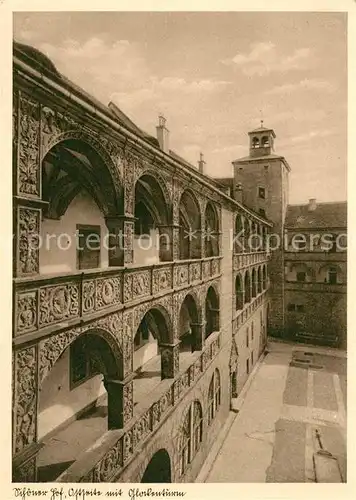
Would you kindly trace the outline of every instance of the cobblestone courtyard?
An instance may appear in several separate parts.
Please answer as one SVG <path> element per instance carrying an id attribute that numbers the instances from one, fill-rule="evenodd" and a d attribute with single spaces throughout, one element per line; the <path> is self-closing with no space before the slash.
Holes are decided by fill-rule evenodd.
<path id="1" fill-rule="evenodd" d="M 222 432 L 220 440 L 206 462 L 197 481 L 213 482 L 341 482 L 346 481 L 346 357 L 344 353 L 321 348 L 297 346 L 274 342 L 269 344 L 268 353 L 258 367 L 238 413 L 231 412 L 229 420 Z"/>

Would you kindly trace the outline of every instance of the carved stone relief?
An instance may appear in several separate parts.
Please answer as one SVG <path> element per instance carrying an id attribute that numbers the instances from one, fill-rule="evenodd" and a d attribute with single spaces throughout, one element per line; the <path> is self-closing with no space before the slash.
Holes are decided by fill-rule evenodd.
<path id="1" fill-rule="evenodd" d="M 37 323 L 37 295 L 36 290 L 32 292 L 28 292 L 17 295 L 17 304 L 16 313 L 17 319 L 16 324 L 15 335 L 20 335 L 26 332 L 36 329 Z"/>
<path id="2" fill-rule="evenodd" d="M 14 407 L 14 452 L 17 453 L 27 446 L 36 441 L 37 402 L 37 369 L 36 348 L 33 346 L 15 352 L 14 369 L 14 399 L 13 403 Z"/>
<path id="3" fill-rule="evenodd" d="M 201 266 L 200 262 L 195 262 L 190 264 L 190 283 L 197 281 L 199 281 L 201 278 Z"/>
<path id="4" fill-rule="evenodd" d="M 41 180 L 40 167 L 40 156 L 39 152 L 40 144 L 40 108 L 39 103 L 21 93 L 20 101 L 19 145 L 18 164 L 18 194 L 26 196 L 41 197 L 41 189 L 40 184 Z"/>
<path id="5" fill-rule="evenodd" d="M 93 476 L 92 478 L 93 482 L 109 482 L 112 478 L 115 473 L 123 464 L 123 452 L 122 448 L 123 444 L 123 440 L 121 438 L 116 444 L 95 467 L 93 472 Z"/>
<path id="6" fill-rule="evenodd" d="M 82 293 L 82 313 L 87 313 L 92 312 L 96 310 L 96 302 L 95 304 L 96 296 L 96 281 L 94 280 L 85 280 L 84 282 L 83 280 Z"/>
<path id="7" fill-rule="evenodd" d="M 78 284 L 73 283 L 55 286 L 51 286 L 40 289 L 39 302 L 40 302 L 39 309 L 39 326 L 42 327 L 50 324 L 79 316 L 79 289 Z"/>
<path id="8" fill-rule="evenodd" d="M 124 385 L 123 392 L 123 406 L 124 416 L 123 414 L 124 421 L 124 425 L 132 419 L 133 413 L 133 383 L 132 381 Z"/>
<path id="9" fill-rule="evenodd" d="M 39 272 L 39 249 L 38 241 L 40 230 L 40 210 L 20 207 L 18 209 L 18 275 L 24 275 L 35 274 Z"/>
<path id="10" fill-rule="evenodd" d="M 148 411 L 137 421 L 133 427 L 133 445 L 134 449 L 145 439 L 150 432 L 151 428 L 150 427 L 150 412 Z"/>
<path id="11" fill-rule="evenodd" d="M 174 268 L 174 287 L 177 287 L 185 285 L 189 283 L 189 269 L 187 264 L 183 264 L 185 265 L 179 265 Z"/>
<path id="12" fill-rule="evenodd" d="M 133 222 L 125 221 L 124 224 L 124 264 L 132 264 L 133 260 L 133 245 L 134 231 L 134 227 Z"/>
<path id="13" fill-rule="evenodd" d="M 117 277 L 110 278 L 98 279 L 96 285 L 96 301 L 97 309 L 100 309 L 120 303 L 120 296 L 121 278 Z"/>
<path id="14" fill-rule="evenodd" d="M 153 272 L 153 294 L 155 294 L 168 290 L 172 288 L 172 271 L 170 267 L 166 267 L 168 268 L 154 269 Z"/>

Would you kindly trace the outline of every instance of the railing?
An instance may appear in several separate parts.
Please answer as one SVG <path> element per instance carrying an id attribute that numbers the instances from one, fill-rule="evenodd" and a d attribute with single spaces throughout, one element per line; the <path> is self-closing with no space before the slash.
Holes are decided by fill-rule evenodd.
<path id="1" fill-rule="evenodd" d="M 233 323 L 233 330 L 236 334 L 238 328 L 240 328 L 248 319 L 255 310 L 262 305 L 266 298 L 266 296 L 269 286 L 261 292 L 248 303 L 244 304 L 244 307 L 234 312 Z"/>
<path id="2" fill-rule="evenodd" d="M 208 280 L 220 274 L 220 264 L 221 256 L 196 260 L 170 262 L 140 267 L 135 267 L 99 269 L 69 274 L 50 276 L 41 275 L 35 278 L 19 278 L 14 280 L 15 306 L 14 338 L 27 334 L 55 325 L 59 328 L 72 326 L 82 319 L 108 312 L 155 296 L 164 294 Z"/>
<path id="3" fill-rule="evenodd" d="M 233 256 L 233 269 L 236 271 L 251 265 L 263 263 L 268 261 L 270 253 L 265 252 L 259 252 L 243 253 L 237 254 L 236 252 Z"/>
<path id="4" fill-rule="evenodd" d="M 151 433 L 157 429 L 162 420 L 166 419 L 189 389 L 203 374 L 209 365 L 221 349 L 221 332 L 213 332 L 206 341 L 206 345 L 203 351 L 194 353 L 194 362 L 173 381 L 165 380 L 160 383 L 161 394 L 158 400 L 156 391 L 153 401 L 147 405 L 147 400 L 142 406 L 142 410 L 124 429 L 108 431 L 104 435 L 58 478 L 56 482 L 111 482 L 129 462 L 133 459 L 135 454 L 139 452 Z M 136 407 L 135 413 L 140 410 Z"/>

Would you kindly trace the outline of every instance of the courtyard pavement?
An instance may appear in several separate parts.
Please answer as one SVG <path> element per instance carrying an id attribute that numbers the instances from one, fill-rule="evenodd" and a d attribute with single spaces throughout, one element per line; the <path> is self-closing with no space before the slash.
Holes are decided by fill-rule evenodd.
<path id="1" fill-rule="evenodd" d="M 196 482 L 282 483 L 321 482 L 346 482 L 346 354 L 337 350 L 274 342 L 270 342 L 266 355 L 255 368 L 249 388 L 240 397 L 238 413 L 231 412 L 227 423 L 210 455 L 206 461 Z"/>

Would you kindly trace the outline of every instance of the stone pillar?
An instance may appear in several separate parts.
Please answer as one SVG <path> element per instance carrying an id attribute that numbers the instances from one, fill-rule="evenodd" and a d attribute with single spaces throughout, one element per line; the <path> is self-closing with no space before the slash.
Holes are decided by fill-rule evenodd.
<path id="1" fill-rule="evenodd" d="M 220 309 L 211 308 L 210 310 L 211 318 L 212 331 L 215 332 L 215 331 L 219 331 L 220 326 L 219 325 L 219 321 Z"/>
<path id="2" fill-rule="evenodd" d="M 133 248 L 134 226 L 134 217 L 114 215 L 106 217 L 106 224 L 109 231 L 109 266 L 123 266 L 127 264 L 131 264 L 133 261 Z"/>
<path id="3" fill-rule="evenodd" d="M 179 343 L 174 344 L 160 344 L 161 356 L 161 375 L 162 379 L 175 378 L 179 372 Z"/>
<path id="4" fill-rule="evenodd" d="M 201 322 L 202 323 L 192 323 L 190 324 L 191 328 L 192 342 L 192 352 L 196 351 L 200 351 L 203 349 L 204 339 L 204 329 L 205 323 Z"/>
<path id="5" fill-rule="evenodd" d="M 159 247 L 160 261 L 173 261 L 179 258 L 179 225 L 159 225 Z"/>
<path id="6" fill-rule="evenodd" d="M 108 429 L 121 429 L 132 419 L 133 413 L 133 381 L 134 373 L 122 380 L 114 379 L 104 379 L 104 385 L 108 395 Z"/>
<path id="7" fill-rule="evenodd" d="M 204 251 L 203 238 L 203 234 L 201 230 L 195 230 L 197 231 L 192 231 L 192 233 L 190 237 L 190 258 L 195 259 L 199 259 L 203 257 Z"/>

